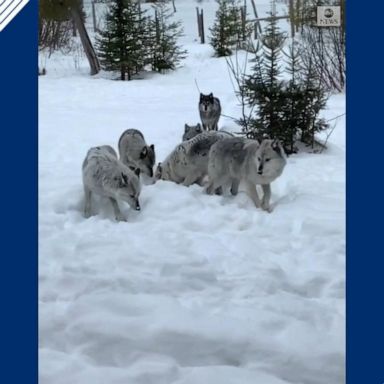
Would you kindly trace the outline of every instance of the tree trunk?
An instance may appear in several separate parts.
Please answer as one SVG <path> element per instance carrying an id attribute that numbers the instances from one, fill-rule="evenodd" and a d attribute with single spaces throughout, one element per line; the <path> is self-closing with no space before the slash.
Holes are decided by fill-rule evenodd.
<path id="1" fill-rule="evenodd" d="M 100 70 L 100 65 L 94 49 L 86 29 L 80 13 L 80 8 L 72 7 L 71 10 L 71 15 L 78 31 L 81 41 L 84 50 L 90 65 L 91 70 L 90 74 L 93 75 L 97 74 Z"/>

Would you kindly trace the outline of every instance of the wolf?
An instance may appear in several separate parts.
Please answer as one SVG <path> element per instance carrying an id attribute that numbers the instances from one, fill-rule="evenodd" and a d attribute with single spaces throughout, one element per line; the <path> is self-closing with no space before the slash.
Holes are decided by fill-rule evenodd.
<path id="1" fill-rule="evenodd" d="M 132 209 L 140 210 L 139 196 L 141 187 L 139 177 L 140 169 L 133 171 L 121 162 L 117 157 L 116 151 L 111 146 L 103 145 L 104 146 L 93 147 L 89 149 L 82 165 L 82 174 L 85 199 L 84 216 L 88 219 L 91 215 L 91 199 L 92 193 L 109 198 L 113 207 L 116 221 L 126 221 L 119 208 L 117 200 L 122 200 L 128 203 Z"/>
<path id="2" fill-rule="evenodd" d="M 204 130 L 218 130 L 218 123 L 221 113 L 221 107 L 220 100 L 211 93 L 207 95 L 200 93 L 200 98 L 198 106 L 202 123 Z"/>
<path id="3" fill-rule="evenodd" d="M 138 169 L 151 178 L 153 177 L 153 169 L 156 161 L 155 156 L 155 148 L 153 144 L 147 145 L 143 135 L 138 129 L 128 129 L 123 132 L 119 139 L 118 144 L 120 159 L 124 164 L 133 170 Z"/>
<path id="4" fill-rule="evenodd" d="M 185 124 L 184 131 L 184 133 L 182 137 L 182 141 L 186 141 L 190 139 L 203 132 L 203 130 L 200 123 L 197 123 L 199 124 L 192 126 L 194 125 L 189 126 L 188 124 Z"/>
<path id="5" fill-rule="evenodd" d="M 207 175 L 208 157 L 209 151 L 212 145 L 218 141 L 222 140 L 229 137 L 233 137 L 233 135 L 223 131 L 218 132 L 204 132 L 187 141 L 185 141 L 178 145 L 168 156 L 163 162 L 158 164 L 155 174 L 155 179 L 157 180 L 161 179 L 171 181 L 188 186 L 195 183 L 202 185 L 204 177 Z"/>
<path id="6" fill-rule="evenodd" d="M 281 175 L 286 165 L 286 157 L 282 146 L 278 140 L 265 139 L 260 143 L 256 140 L 240 138 L 228 138 L 214 144 L 209 151 L 208 172 L 209 184 L 205 190 L 209 194 L 216 192 L 220 193 L 220 189 L 230 185 L 232 194 L 236 196 L 240 181 L 245 182 L 248 193 L 257 208 L 261 207 L 264 210 L 270 212 L 271 183 Z M 256 188 L 257 184 L 261 185 L 263 190 L 263 196 L 260 201 Z"/>

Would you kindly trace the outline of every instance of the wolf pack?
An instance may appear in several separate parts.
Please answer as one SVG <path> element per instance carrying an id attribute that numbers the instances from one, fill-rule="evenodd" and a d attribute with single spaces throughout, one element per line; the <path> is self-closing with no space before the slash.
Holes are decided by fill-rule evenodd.
<path id="1" fill-rule="evenodd" d="M 88 219 L 92 214 L 92 194 L 108 198 L 113 206 L 116 221 L 127 221 L 119 207 L 119 201 L 128 203 L 131 208 L 140 212 L 140 193 L 143 184 L 141 180 L 142 176 L 155 182 L 159 180 L 171 181 L 187 187 L 193 184 L 201 185 L 207 194 L 224 194 L 228 189 L 232 195 L 237 195 L 240 183 L 244 184 L 247 193 L 256 207 L 271 213 L 271 183 L 281 175 L 286 164 L 286 156 L 280 142 L 276 139 L 265 138 L 261 142 L 243 137 L 235 136 L 231 133 L 218 129 L 218 123 L 221 113 L 220 100 L 211 93 L 207 95 L 201 93 L 198 105 L 201 122 L 196 125 L 185 124 L 182 140 L 163 161 L 158 163 L 155 170 L 156 158 L 154 144 L 148 145 L 141 131 L 134 129 L 128 129 L 122 133 L 118 141 L 118 154 L 110 145 L 103 145 L 89 149 L 83 162 L 82 169 L 83 184 L 85 197 L 84 216 Z M 260 197 L 255 185 L 260 185 L 262 190 Z"/>

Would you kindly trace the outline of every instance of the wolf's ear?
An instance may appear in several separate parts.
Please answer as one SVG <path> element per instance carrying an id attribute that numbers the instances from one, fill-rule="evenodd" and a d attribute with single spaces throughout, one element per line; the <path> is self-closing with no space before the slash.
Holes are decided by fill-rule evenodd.
<path id="1" fill-rule="evenodd" d="M 155 148 L 154 144 L 151 144 L 150 147 L 153 152 L 154 152 Z"/>
<path id="2" fill-rule="evenodd" d="M 137 174 L 135 175 L 139 177 L 140 175 L 140 168 L 136 168 L 134 171 L 134 173 Z"/>
<path id="3" fill-rule="evenodd" d="M 212 91 L 209 95 L 210 98 L 213 98 L 213 94 Z"/>
<path id="4" fill-rule="evenodd" d="M 148 153 L 148 150 L 146 146 L 144 147 L 143 148 L 140 154 L 140 158 L 142 159 L 146 157 Z"/>
<path id="5" fill-rule="evenodd" d="M 187 124 L 186 123 L 184 129 L 185 127 L 185 132 L 188 132 L 190 130 L 190 126 Z"/>
<path id="6" fill-rule="evenodd" d="M 196 129 L 198 132 L 202 132 L 201 124 L 199 122 L 196 127 Z"/>

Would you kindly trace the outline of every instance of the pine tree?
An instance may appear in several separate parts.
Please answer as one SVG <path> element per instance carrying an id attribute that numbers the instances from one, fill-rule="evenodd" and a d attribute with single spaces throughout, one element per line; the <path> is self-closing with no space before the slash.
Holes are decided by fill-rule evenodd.
<path id="1" fill-rule="evenodd" d="M 252 74 L 246 77 L 244 83 L 245 91 L 249 105 L 257 105 L 258 109 L 258 117 L 252 120 L 250 128 L 254 137 L 262 138 L 265 134 L 273 138 L 282 136 L 281 133 L 282 128 L 281 121 L 282 116 L 281 111 L 285 102 L 283 90 L 284 84 L 279 78 L 281 74 L 281 51 L 286 38 L 284 33 L 280 32 L 275 19 L 271 19 L 264 32 L 261 42 L 261 46 L 255 51 L 254 63 Z"/>
<path id="2" fill-rule="evenodd" d="M 215 22 L 212 28 L 210 28 L 211 35 L 210 42 L 215 50 L 217 57 L 232 55 L 232 49 L 241 47 L 242 42 L 250 35 L 251 31 L 250 27 L 243 28 L 239 3 L 239 0 L 216 0 L 218 4 L 218 9 L 216 13 L 216 17 Z"/>
<path id="3" fill-rule="evenodd" d="M 119 71 L 121 80 L 131 80 L 133 75 L 139 73 L 143 68 L 147 51 L 147 46 L 146 42 L 147 36 L 145 25 L 145 12 L 141 10 L 139 2 L 132 0 L 112 0 L 106 15 L 105 26 L 105 30 L 100 33 L 97 39 L 97 47 L 100 59 L 103 69 L 110 71 Z"/>
<path id="4" fill-rule="evenodd" d="M 314 148 L 315 137 L 315 133 L 319 132 L 329 127 L 329 124 L 323 119 L 319 119 L 318 116 L 320 111 L 325 108 L 328 97 L 328 93 L 326 92 L 325 87 L 312 61 L 308 61 L 302 68 L 300 75 L 302 98 L 302 105 L 300 106 L 301 116 L 301 123 L 298 127 L 300 131 L 300 141 Z"/>
<path id="5" fill-rule="evenodd" d="M 313 147 L 315 139 L 315 133 L 327 127 L 326 121 L 318 118 L 319 111 L 324 108 L 327 100 L 327 95 L 315 70 L 314 66 L 303 65 L 302 52 L 302 47 L 293 41 L 286 56 L 286 68 L 282 67 L 282 56 L 285 37 L 277 28 L 275 19 L 271 19 L 261 40 L 261 45 L 255 50 L 254 64 L 251 75 L 245 78 L 243 85 L 243 91 L 247 96 L 248 106 L 257 106 L 256 115 L 250 119 L 244 130 L 247 135 L 260 140 L 265 136 L 280 139 L 287 153 L 297 152 L 296 144 L 298 140 Z M 282 80 L 283 71 L 290 76 L 289 80 Z"/>
<path id="6" fill-rule="evenodd" d="M 287 59 L 287 64 L 286 71 L 290 76 L 290 80 L 285 84 L 284 91 L 286 95 L 286 102 L 282 109 L 283 119 L 283 123 L 285 127 L 283 134 L 283 139 L 286 149 L 289 153 L 293 153 L 297 151 L 295 144 L 298 129 L 303 126 L 303 109 L 305 101 L 301 79 L 303 68 L 300 56 L 300 51 L 296 41 L 294 40 L 288 48 L 288 53 L 283 52 Z"/>
<path id="7" fill-rule="evenodd" d="M 160 72 L 164 72 L 170 70 L 174 70 L 183 58 L 185 58 L 187 51 L 182 49 L 178 44 L 178 38 L 182 36 L 183 31 L 182 26 L 180 21 L 169 21 L 172 17 L 172 11 L 168 8 L 167 1 L 161 0 L 155 7 L 155 18 L 150 21 L 149 28 L 150 26 L 151 43 L 150 50 L 151 62 L 153 70 Z"/>
<path id="8" fill-rule="evenodd" d="M 326 106 L 327 96 L 324 87 L 314 67 L 311 63 L 304 65 L 302 58 L 302 50 L 296 41 L 293 41 L 287 54 L 288 62 L 287 72 L 290 74 L 291 78 L 286 87 L 285 92 L 287 96 L 287 102 L 283 112 L 283 124 L 286 126 L 285 131 L 285 143 L 289 145 L 290 152 L 296 152 L 295 143 L 298 140 L 309 146 L 314 147 L 315 133 L 327 128 L 328 126 L 323 119 L 318 119 L 318 113 Z"/>

